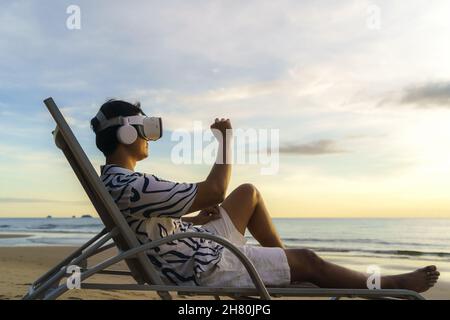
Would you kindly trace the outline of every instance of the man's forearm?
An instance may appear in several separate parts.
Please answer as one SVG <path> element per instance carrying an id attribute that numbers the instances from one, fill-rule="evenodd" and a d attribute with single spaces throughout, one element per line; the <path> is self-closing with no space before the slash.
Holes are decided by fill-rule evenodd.
<path id="1" fill-rule="evenodd" d="M 219 142 L 219 147 L 216 162 L 213 166 L 207 179 L 219 192 L 225 194 L 229 184 L 231 177 L 231 142 L 232 142 L 230 137 L 225 137 L 223 142 Z"/>
<path id="2" fill-rule="evenodd" d="M 207 177 L 204 181 L 197 183 L 198 189 L 197 194 L 191 206 L 188 210 L 188 213 L 204 209 L 221 203 L 225 198 L 226 192 L 231 178 L 232 140 L 232 132 L 231 125 L 228 120 L 224 121 L 220 121 L 216 118 L 216 122 L 211 127 L 212 130 L 219 143 L 219 147 L 216 161 Z M 219 130 L 221 132 L 216 132 L 215 130 Z"/>

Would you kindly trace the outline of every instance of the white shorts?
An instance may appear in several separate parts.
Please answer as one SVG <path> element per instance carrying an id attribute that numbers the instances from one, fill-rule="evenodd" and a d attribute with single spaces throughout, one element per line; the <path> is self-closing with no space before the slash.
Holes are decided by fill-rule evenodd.
<path id="1" fill-rule="evenodd" d="M 269 286 L 285 286 L 290 284 L 290 270 L 286 255 L 283 249 L 279 248 L 252 246 L 254 245 L 246 245 L 246 239 L 236 228 L 224 208 L 219 207 L 221 218 L 207 223 L 202 227 L 215 234 L 224 237 L 235 245 L 248 257 L 255 267 L 265 284 Z M 254 287 L 254 284 L 245 268 L 238 258 L 229 250 L 224 248 L 221 258 L 216 267 L 199 275 L 199 284 L 203 286 L 230 287 Z"/>

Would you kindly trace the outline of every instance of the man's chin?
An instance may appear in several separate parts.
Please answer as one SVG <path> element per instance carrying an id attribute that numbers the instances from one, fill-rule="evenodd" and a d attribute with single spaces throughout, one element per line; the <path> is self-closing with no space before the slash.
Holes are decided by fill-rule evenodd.
<path id="1" fill-rule="evenodd" d="M 144 155 L 143 153 L 139 161 L 146 159 L 148 157 L 148 153 L 145 153 Z"/>

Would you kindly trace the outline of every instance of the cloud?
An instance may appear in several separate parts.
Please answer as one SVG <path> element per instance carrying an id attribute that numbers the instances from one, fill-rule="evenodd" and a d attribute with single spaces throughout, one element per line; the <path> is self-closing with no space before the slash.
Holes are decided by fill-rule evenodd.
<path id="1" fill-rule="evenodd" d="M 49 150 L 35 151 L 31 148 L 24 146 L 16 146 L 0 143 L 0 152 L 1 160 L 7 159 L 7 161 L 11 161 L 15 164 L 21 164 L 19 165 L 30 164 L 40 165 L 47 166 L 52 166 L 65 165 L 65 161 L 60 157 L 58 157 L 58 152 L 55 148 L 50 151 Z M 0 161 L 0 164 L 7 164 L 3 161 Z"/>
<path id="2" fill-rule="evenodd" d="M 73 188 L 73 174 L 60 151 L 55 148 L 50 135 L 55 123 L 42 104 L 42 99 L 52 94 L 86 152 L 93 157 L 96 170 L 104 160 L 96 149 L 89 121 L 107 97 L 139 99 L 148 114 L 163 117 L 166 134 L 154 154 L 168 151 L 170 131 L 179 128 L 192 128 L 192 120 L 201 120 L 207 127 L 216 116 L 232 118 L 233 128 L 280 128 L 281 153 L 311 156 L 339 154 L 338 158 L 314 157 L 314 168 L 322 168 L 325 175 L 348 175 L 369 172 L 382 178 L 404 168 L 403 158 L 416 157 L 415 150 L 421 151 L 426 142 L 417 145 L 416 122 L 433 112 L 405 112 L 399 106 L 415 105 L 424 109 L 448 104 L 448 83 L 430 83 L 429 79 L 447 79 L 450 73 L 448 33 L 450 22 L 447 16 L 450 1 L 435 0 L 432 5 L 422 0 L 407 4 L 383 0 L 377 1 L 382 10 L 382 29 L 375 31 L 366 28 L 367 7 L 373 0 L 339 2 L 282 0 L 276 3 L 267 0 L 235 1 L 196 1 L 196 6 L 181 0 L 167 2 L 138 0 L 127 6 L 117 0 L 101 4 L 86 0 L 78 0 L 82 13 L 82 29 L 71 31 L 65 27 L 67 2 L 25 0 L 20 2 L 8 1 L 0 13 L 1 61 L 0 84 L 1 90 L 0 116 L 6 118 L 0 129 L 3 139 L 0 145 L 0 173 L 15 186 L 5 197 L 19 195 L 24 180 L 36 192 L 44 191 L 43 183 L 49 183 L 49 194 L 29 194 L 30 198 L 57 198 L 54 193 Z M 175 172 L 169 162 L 167 167 L 158 166 L 158 171 L 174 179 L 185 177 L 191 171 L 179 166 Z M 391 108 L 373 108 L 381 97 L 388 97 Z M 297 165 L 310 162 L 310 157 L 286 157 Z M 426 140 L 434 141 L 438 130 L 426 135 Z M 421 86 L 410 87 L 411 79 Z M 144 168 L 155 170 L 149 163 Z M 17 172 L 27 173 L 18 178 Z"/>
<path id="3" fill-rule="evenodd" d="M 348 151 L 338 148 L 337 143 L 333 140 L 327 140 L 323 139 L 325 140 L 320 140 L 311 142 L 306 144 L 290 145 L 284 146 L 280 148 L 280 153 L 290 154 L 307 155 L 321 155 L 328 154 L 347 153 Z"/>
<path id="4" fill-rule="evenodd" d="M 61 203 L 71 205 L 85 205 L 89 203 L 90 202 L 84 201 L 67 201 L 59 200 L 45 199 L 29 198 L 25 198 L 5 197 L 0 197 L 0 203 L 52 203 Z"/>
<path id="5" fill-rule="evenodd" d="M 429 83 L 406 88 L 403 93 L 400 103 L 410 105 L 414 105 L 420 108 L 428 108 L 441 107 L 450 108 L 450 82 L 436 82 L 432 83 Z"/>

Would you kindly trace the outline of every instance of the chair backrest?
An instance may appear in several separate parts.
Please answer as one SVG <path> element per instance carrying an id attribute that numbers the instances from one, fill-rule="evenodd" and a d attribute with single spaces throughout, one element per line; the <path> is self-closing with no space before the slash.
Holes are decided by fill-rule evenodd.
<path id="1" fill-rule="evenodd" d="M 119 250 L 125 251 L 140 245 L 134 233 L 128 225 L 124 217 L 103 184 L 88 158 L 81 147 L 68 124 L 58 108 L 52 98 L 47 98 L 44 102 L 55 121 L 57 126 L 54 132 L 56 144 L 63 152 L 101 219 L 108 231 L 110 231 L 114 228 L 118 229 L 118 236 L 112 238 Z M 138 283 L 159 284 L 164 284 L 145 253 L 141 253 L 134 258 L 125 260 L 133 276 Z"/>

